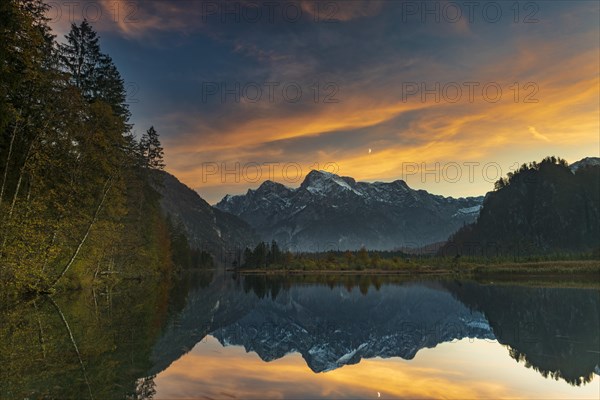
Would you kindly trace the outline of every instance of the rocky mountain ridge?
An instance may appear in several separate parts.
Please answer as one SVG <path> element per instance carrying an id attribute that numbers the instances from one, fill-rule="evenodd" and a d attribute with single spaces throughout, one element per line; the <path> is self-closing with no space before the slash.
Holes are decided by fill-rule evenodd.
<path id="1" fill-rule="evenodd" d="M 284 247 L 292 250 L 315 251 L 357 249 L 363 246 L 374 250 L 388 250 L 410 247 L 418 247 L 446 240 L 448 236 L 465 224 L 472 223 L 477 217 L 484 197 L 455 198 L 434 195 L 422 190 L 411 189 L 402 179 L 391 182 L 356 182 L 352 177 L 343 177 L 324 171 L 313 170 L 306 177 L 299 187 L 295 189 L 267 180 L 255 190 L 249 190 L 245 195 L 225 196 L 215 207 L 233 214 L 243 219 L 259 233 L 265 241 L 276 240 Z"/>

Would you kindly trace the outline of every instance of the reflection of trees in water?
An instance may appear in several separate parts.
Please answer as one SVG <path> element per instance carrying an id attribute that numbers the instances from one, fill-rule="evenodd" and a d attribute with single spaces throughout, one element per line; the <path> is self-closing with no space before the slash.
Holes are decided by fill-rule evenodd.
<path id="1" fill-rule="evenodd" d="M 331 290 L 342 285 L 349 293 L 356 288 L 364 295 L 368 294 L 369 290 L 379 290 L 383 284 L 404 283 L 410 281 L 406 277 L 373 275 L 331 274 L 308 274 L 304 275 L 296 274 L 292 275 L 276 274 L 271 275 L 267 274 L 250 274 L 241 276 L 233 275 L 233 279 L 241 283 L 245 293 L 252 291 L 261 299 L 269 297 L 274 300 L 282 289 L 290 289 L 292 285 L 315 284 L 328 286 Z"/>
<path id="2" fill-rule="evenodd" d="M 110 288 L 64 294 L 55 298 L 41 297 L 16 305 L 0 312 L 0 398 L 87 398 L 102 399 L 127 397 L 133 399 L 152 398 L 153 379 L 138 380 L 151 366 L 150 356 L 154 342 L 158 337 L 167 315 L 169 284 L 127 282 Z"/>
<path id="3" fill-rule="evenodd" d="M 282 289 L 288 289 L 291 287 L 291 283 L 285 277 L 281 276 L 254 275 L 250 276 L 242 277 L 242 284 L 244 292 L 248 293 L 252 290 L 258 298 L 262 299 L 268 297 L 275 300 Z"/>
<path id="4" fill-rule="evenodd" d="M 560 379 L 577 386 L 590 382 L 594 376 L 594 370 L 600 363 L 600 316 L 600 292 L 596 290 L 523 287 L 513 286 L 487 286 L 470 283 L 462 284 L 456 282 L 445 286 L 462 302 L 474 309 L 483 312 L 490 324 L 498 341 L 507 346 L 511 357 L 527 367 L 532 368 L 547 378 Z"/>
<path id="5" fill-rule="evenodd" d="M 211 270 L 206 270 L 204 271 L 186 271 L 173 279 L 174 281 L 168 294 L 169 314 L 173 314 L 183 309 L 186 305 L 188 293 L 193 289 L 198 288 L 207 288 L 214 279 L 214 272 Z"/>
<path id="6" fill-rule="evenodd" d="M 527 368 L 531 368 L 541 374 L 543 377 L 558 380 L 562 378 L 570 384 L 576 386 L 581 386 L 582 384 L 586 384 L 592 381 L 594 376 L 593 372 L 583 376 L 578 376 L 574 375 L 568 376 L 564 376 L 562 370 L 551 370 L 539 365 L 532 364 L 532 361 L 528 359 L 526 354 L 520 352 L 516 349 L 508 346 L 510 356 L 518 362 L 523 363 Z M 544 364 L 544 361 L 537 360 L 540 364 Z"/>

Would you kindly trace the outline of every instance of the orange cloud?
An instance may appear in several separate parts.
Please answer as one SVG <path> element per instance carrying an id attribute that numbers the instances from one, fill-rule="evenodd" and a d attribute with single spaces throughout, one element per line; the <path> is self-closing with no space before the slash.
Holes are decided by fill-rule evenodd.
<path id="1" fill-rule="evenodd" d="M 211 201 L 216 201 L 226 193 L 217 189 L 225 183 L 231 190 L 233 182 L 224 182 L 217 175 L 213 181 L 201 181 L 201 160 L 231 163 L 282 161 L 300 163 L 307 174 L 311 165 L 334 162 L 339 166 L 339 173 L 361 180 L 387 180 L 400 178 L 399 172 L 405 162 L 501 162 L 505 175 L 509 165 L 538 160 L 551 153 L 574 161 L 589 154 L 589 148 L 597 148 L 599 125 L 598 114 L 599 84 L 597 54 L 592 51 L 583 52 L 561 62 L 552 62 L 554 51 L 542 46 L 539 51 L 523 61 L 517 61 L 514 70 L 503 74 L 493 65 L 480 71 L 480 77 L 495 76 L 503 91 L 500 101 L 493 103 L 485 101 L 477 91 L 473 104 L 465 98 L 456 103 L 428 101 L 422 103 L 418 94 L 405 102 L 395 99 L 389 88 L 351 86 L 348 101 L 313 109 L 306 113 L 287 114 L 282 112 L 273 115 L 267 107 L 262 117 L 250 118 L 207 135 L 211 128 L 202 129 L 202 141 L 194 140 L 193 133 L 179 143 L 166 141 L 169 168 Z M 351 149 L 338 148 L 320 149 L 304 152 L 301 159 L 276 145 L 292 139 L 300 140 L 312 137 L 326 138 L 330 133 L 362 129 L 361 145 Z M 463 195 L 482 194 L 491 189 L 494 184 L 480 178 L 466 185 L 411 182 L 436 193 Z M 391 127 L 381 128 L 382 124 L 409 113 L 413 115 L 410 124 L 396 131 Z M 526 75 L 529 65 L 546 65 L 543 74 Z M 241 179 L 238 193 L 258 184 Z M 512 82 L 518 82 L 518 100 L 516 90 Z M 492 80 L 479 79 L 483 84 Z M 365 151 L 373 147 L 372 155 Z M 538 100 L 527 104 L 525 100 Z"/>
<path id="2" fill-rule="evenodd" d="M 304 175 L 312 168 L 335 162 L 339 173 L 361 180 L 389 180 L 401 178 L 403 163 L 499 162 L 506 174 L 510 165 L 536 160 L 552 154 L 575 161 L 598 149 L 600 82 L 597 23 L 586 29 L 582 21 L 587 15 L 598 15 L 598 4 L 591 4 L 572 8 L 539 24 L 513 24 L 508 27 L 502 40 L 474 44 L 486 54 L 467 54 L 476 60 L 453 60 L 448 64 L 435 58 L 420 59 L 410 53 L 385 58 L 385 62 L 374 59 L 366 66 L 351 65 L 331 76 L 339 86 L 339 104 L 315 104 L 308 101 L 296 105 L 269 102 L 226 104 L 213 114 L 182 109 L 151 122 L 163 127 L 167 166 L 169 170 L 211 202 L 217 201 L 227 193 L 240 193 L 260 184 L 241 177 L 236 181 L 222 180 L 219 173 L 203 179 L 203 162 L 242 163 L 286 162 L 299 164 Z M 128 38 L 142 39 L 155 32 L 189 33 L 205 27 L 202 22 L 202 8 L 194 2 L 161 1 L 135 2 L 132 9 L 120 9 L 115 19 L 115 0 L 100 0 L 104 18 L 93 25 L 101 31 L 118 32 Z M 293 53 L 295 36 L 285 37 L 290 43 L 290 51 L 284 46 L 263 48 L 259 39 L 242 36 L 224 43 L 233 53 L 245 55 L 258 62 L 274 81 L 292 81 L 311 76 L 328 81 L 320 72 L 319 50 L 300 55 Z M 422 102 L 419 94 L 402 99 L 403 83 L 424 81 L 431 88 L 436 80 L 442 85 L 451 82 L 477 81 L 482 83 L 497 82 L 503 90 L 501 100 L 494 104 L 482 98 L 480 85 L 474 102 L 467 101 L 465 91 L 461 100 L 453 104 L 445 99 L 436 102 L 431 95 Z M 447 195 L 483 195 L 493 185 L 479 174 L 476 181 L 460 183 L 425 181 L 414 175 L 408 185 Z M 339 9 L 318 11 L 336 11 L 334 17 L 343 22 L 375 17 L 384 13 L 384 2 L 357 1 L 334 2 Z M 468 25 L 463 18 L 460 24 L 443 24 L 432 36 L 454 33 L 470 41 L 481 41 L 470 31 L 481 26 Z M 334 45 L 323 49 L 336 51 L 343 40 L 320 33 L 323 25 L 315 27 L 319 41 L 333 40 Z M 65 9 L 54 25 L 55 31 L 65 33 L 70 22 Z M 300 1 L 303 11 L 315 17 L 315 1 Z M 81 2 L 76 18 L 89 2 Z M 309 89 L 302 99 L 313 96 Z M 550 35 L 559 27 L 562 33 Z M 331 145 L 333 136 L 337 145 Z"/>

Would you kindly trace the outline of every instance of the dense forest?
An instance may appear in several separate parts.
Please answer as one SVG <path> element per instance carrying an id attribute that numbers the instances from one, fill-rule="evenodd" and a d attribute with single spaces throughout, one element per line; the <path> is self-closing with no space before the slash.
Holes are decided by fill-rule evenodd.
<path id="1" fill-rule="evenodd" d="M 4 286 L 3 293 L 52 290 L 59 286 L 76 287 L 104 276 L 157 275 L 171 271 L 174 264 L 170 248 L 175 236 L 178 248 L 187 249 L 176 229 L 160 212 L 159 196 L 152 183 L 153 171 L 164 168 L 163 152 L 157 131 L 151 126 L 139 139 L 133 136 L 123 79 L 109 55 L 101 51 L 99 37 L 87 21 L 73 27 L 60 43 L 51 33 L 45 13 L 48 7 L 40 0 L 5 0 L 0 3 L 0 215 L 0 284 Z"/>
<path id="2" fill-rule="evenodd" d="M 413 258 L 409 255 L 401 251 L 378 251 L 368 250 L 364 247 L 354 251 L 333 251 L 313 253 L 299 252 L 293 252 L 281 248 L 275 240 L 270 243 L 262 242 L 258 243 L 254 249 L 246 248 L 242 260 L 235 261 L 234 266 L 242 270 L 246 269 L 279 270 L 301 270 L 305 271 L 318 270 L 344 271 L 381 270 L 399 270 L 424 269 L 424 263 L 431 258 L 427 256 Z"/>
<path id="3" fill-rule="evenodd" d="M 554 157 L 548 157 L 538 163 L 534 162 L 522 165 L 519 170 L 496 182 L 494 191 L 487 194 L 477 221 L 464 227 L 454 234 L 440 252 L 444 255 L 464 255 L 490 257 L 509 255 L 519 256 L 541 254 L 588 254 L 598 256 L 600 248 L 600 167 L 596 165 L 589 165 L 574 169 L 569 168 L 565 160 Z"/>

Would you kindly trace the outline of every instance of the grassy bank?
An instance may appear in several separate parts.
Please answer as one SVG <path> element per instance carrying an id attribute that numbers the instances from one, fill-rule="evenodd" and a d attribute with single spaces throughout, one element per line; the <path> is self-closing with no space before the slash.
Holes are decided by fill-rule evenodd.
<path id="1" fill-rule="evenodd" d="M 432 281 L 449 281 L 474 282 L 480 284 L 554 288 L 600 289 L 600 269 L 598 262 L 584 261 L 573 261 L 556 266 L 549 262 L 536 262 L 516 264 L 512 263 L 499 264 L 481 269 L 476 266 L 459 269 L 446 269 L 430 267 L 422 269 L 389 271 L 385 270 L 366 269 L 361 271 L 353 270 L 316 270 L 288 269 L 259 269 L 235 270 L 247 280 L 266 282 L 291 282 L 305 284 L 323 284 L 333 287 L 340 284 L 350 287 L 359 286 L 365 292 L 371 284 L 378 288 L 384 284 L 406 284 L 411 282 Z"/>
<path id="2" fill-rule="evenodd" d="M 370 265 L 360 266 L 352 266 L 340 264 L 333 264 L 309 263 L 302 265 L 279 266 L 275 265 L 265 268 L 254 268 L 234 269 L 241 274 L 337 274 L 344 275 L 361 274 L 384 275 L 454 275 L 470 277 L 485 276 L 489 277 L 502 276 L 517 276 L 521 275 L 532 276 L 549 276 L 582 275 L 600 280 L 600 260 L 533 261 L 525 262 L 495 262 L 497 263 L 471 261 L 467 262 L 459 262 L 440 259 L 422 259 L 414 261 L 406 261 L 394 264 L 391 268 L 387 265 L 383 267 Z"/>

